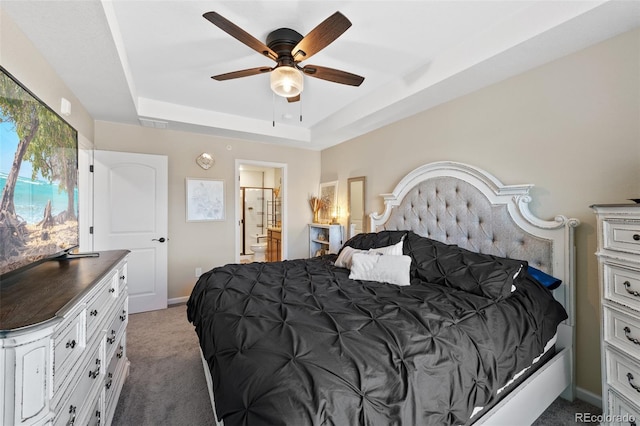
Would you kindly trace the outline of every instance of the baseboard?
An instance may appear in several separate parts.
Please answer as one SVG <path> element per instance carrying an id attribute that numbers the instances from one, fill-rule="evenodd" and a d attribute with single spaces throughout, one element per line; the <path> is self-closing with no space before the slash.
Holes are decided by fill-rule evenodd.
<path id="1" fill-rule="evenodd" d="M 576 398 L 591 404 L 598 407 L 602 410 L 602 401 L 601 396 L 589 391 L 579 387 L 576 387 Z"/>
<path id="2" fill-rule="evenodd" d="M 190 296 L 183 296 L 185 297 L 172 298 L 167 301 L 168 306 L 184 304 L 188 301 L 189 297 Z"/>

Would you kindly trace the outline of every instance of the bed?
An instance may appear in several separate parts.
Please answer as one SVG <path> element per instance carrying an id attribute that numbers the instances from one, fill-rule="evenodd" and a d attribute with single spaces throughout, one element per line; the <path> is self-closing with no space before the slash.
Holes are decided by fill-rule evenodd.
<path id="1" fill-rule="evenodd" d="M 531 185 L 505 185 L 487 172 L 463 163 L 437 162 L 418 167 L 399 182 L 391 194 L 384 194 L 384 212 L 371 215 L 370 233 L 357 235 L 348 241 L 338 255 L 269 263 L 229 264 L 201 275 L 188 301 L 188 316 L 198 335 L 212 404 L 218 425 L 334 425 L 525 424 L 533 422 L 559 395 L 571 400 L 574 396 L 574 273 L 573 230 L 580 222 L 560 215 L 549 221 L 536 218 L 529 209 Z M 543 277 L 563 281 L 554 291 L 541 284 Z"/>

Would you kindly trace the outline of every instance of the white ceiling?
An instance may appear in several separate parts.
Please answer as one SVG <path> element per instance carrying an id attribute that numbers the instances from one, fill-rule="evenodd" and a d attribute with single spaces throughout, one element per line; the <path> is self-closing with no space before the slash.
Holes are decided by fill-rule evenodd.
<path id="1" fill-rule="evenodd" d="M 168 128 L 316 149 L 323 149 L 509 77 L 640 26 L 640 2 L 628 0 L 598 1 L 480 1 L 266 1 L 68 0 L 64 1 L 0 0 L 0 5 L 37 47 L 96 120 L 152 125 L 158 122 Z M 214 74 L 274 64 L 201 17 L 206 11 L 216 11 L 263 42 L 270 31 L 282 27 L 292 28 L 304 35 L 337 10 L 354 24 L 339 38 L 311 59 L 309 63 L 344 70 L 366 77 L 360 88 L 342 85 L 306 76 L 302 102 L 292 104 L 272 95 L 267 74 L 220 82 L 209 78 Z"/>

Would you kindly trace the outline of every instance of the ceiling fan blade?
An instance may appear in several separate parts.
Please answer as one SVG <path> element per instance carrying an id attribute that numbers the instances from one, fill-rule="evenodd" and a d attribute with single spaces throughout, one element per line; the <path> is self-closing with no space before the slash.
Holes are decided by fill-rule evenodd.
<path id="1" fill-rule="evenodd" d="M 232 79 L 244 77 L 265 73 L 272 71 L 272 68 L 266 67 L 258 67 L 254 68 L 236 71 L 213 76 L 211 78 L 218 81 L 222 81 Z"/>
<path id="2" fill-rule="evenodd" d="M 300 101 L 300 94 L 297 95 L 293 97 L 288 97 L 287 100 L 290 103 L 296 102 Z"/>
<path id="3" fill-rule="evenodd" d="M 364 81 L 364 77 L 359 76 L 351 73 L 335 69 L 313 65 L 308 65 L 300 69 L 305 75 L 333 82 L 355 86 L 359 86 Z"/>
<path id="4" fill-rule="evenodd" d="M 203 17 L 233 37 L 259 53 L 270 58 L 275 61 L 278 55 L 271 49 L 263 43 L 239 27 L 216 12 L 211 11 L 204 14 Z"/>
<path id="5" fill-rule="evenodd" d="M 346 17 L 339 12 L 336 12 L 313 29 L 292 49 L 292 54 L 296 62 L 306 60 L 330 44 L 348 29 L 352 24 Z"/>

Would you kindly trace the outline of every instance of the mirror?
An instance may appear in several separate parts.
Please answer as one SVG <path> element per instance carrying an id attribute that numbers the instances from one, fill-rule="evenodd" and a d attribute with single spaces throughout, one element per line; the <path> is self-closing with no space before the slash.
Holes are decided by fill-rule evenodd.
<path id="1" fill-rule="evenodd" d="M 366 179 L 363 175 L 362 177 L 348 178 L 348 199 L 349 219 L 348 236 L 350 238 L 357 234 L 366 232 L 365 205 L 365 183 Z"/>

